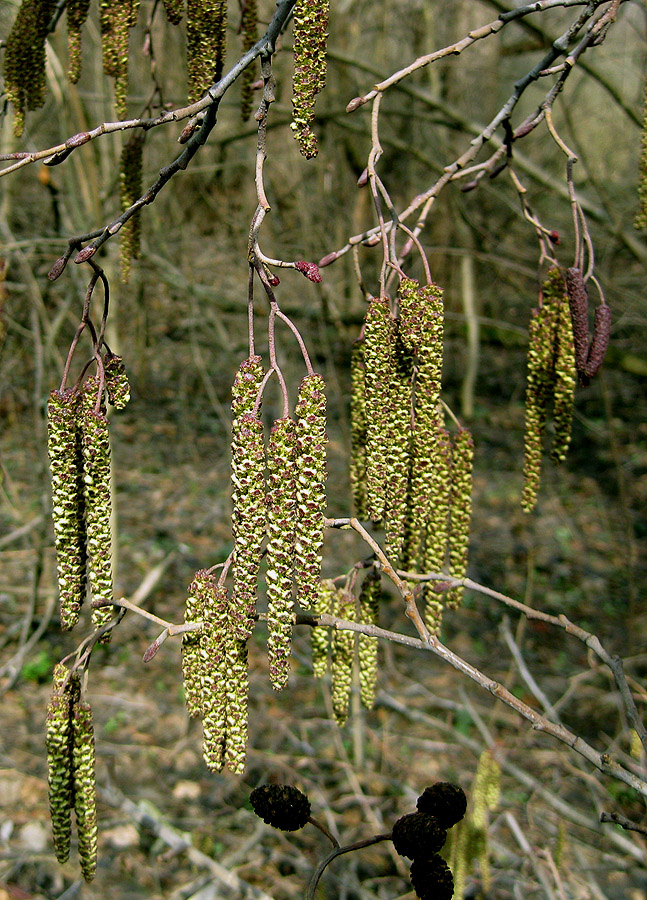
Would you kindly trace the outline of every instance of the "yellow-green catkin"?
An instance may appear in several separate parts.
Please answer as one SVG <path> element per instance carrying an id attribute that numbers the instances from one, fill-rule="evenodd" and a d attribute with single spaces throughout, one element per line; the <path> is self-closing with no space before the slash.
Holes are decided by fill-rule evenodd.
<path id="1" fill-rule="evenodd" d="M 258 39 L 257 8 L 257 0 L 242 0 L 241 22 L 242 46 L 243 52 L 250 50 L 256 43 Z M 247 121 L 251 115 L 253 104 L 253 92 L 252 87 L 256 70 L 253 64 L 245 69 L 241 77 L 241 116 L 243 121 Z"/>
<path id="2" fill-rule="evenodd" d="M 144 133 L 134 132 L 122 149 L 120 164 L 120 199 L 122 212 L 126 212 L 142 195 L 142 176 Z M 139 259 L 141 251 L 141 226 L 140 211 L 138 210 L 122 225 L 120 234 L 121 277 L 123 282 L 127 282 L 129 278 L 131 259 Z"/>
<path id="3" fill-rule="evenodd" d="M 340 727 L 344 725 L 347 720 L 352 686 L 355 643 L 355 635 L 353 631 L 335 629 L 332 636 L 331 687 L 333 715 L 335 720 Z M 339 590 L 336 596 L 335 613 L 336 617 L 355 622 L 356 615 L 354 598 L 347 591 Z"/>
<path id="4" fill-rule="evenodd" d="M 79 700 L 72 707 L 72 721 L 73 743 L 72 753 L 74 776 L 74 806 L 78 837 L 78 851 L 82 874 L 86 882 L 90 882 L 96 873 L 97 859 L 97 842 L 98 836 L 96 802 L 95 747 L 92 713 L 89 704 Z"/>
<path id="5" fill-rule="evenodd" d="M 93 600 L 112 602 L 113 596 L 111 553 L 111 462 L 109 424 L 98 395 L 98 380 L 92 377 L 85 383 L 82 401 L 82 442 L 85 513 L 88 580 Z M 92 621 L 96 630 L 109 622 L 113 614 L 113 606 L 108 605 L 92 610 Z M 104 641 L 109 640 L 110 632 L 103 636 Z"/>
<path id="6" fill-rule="evenodd" d="M 67 0 L 66 9 L 68 36 L 68 55 L 69 59 L 68 72 L 68 78 L 71 83 L 78 82 L 81 72 L 81 30 L 89 12 L 90 0 Z"/>
<path id="7" fill-rule="evenodd" d="M 482 882 L 484 891 L 489 891 L 490 879 L 489 852 L 487 835 L 489 812 L 495 810 L 499 803 L 501 774 L 499 764 L 487 748 L 482 753 L 479 759 L 472 791 L 472 810 L 470 821 L 473 830 L 472 839 L 476 844 Z"/>
<path id="8" fill-rule="evenodd" d="M 245 769 L 248 728 L 248 694 L 249 690 L 248 667 L 248 652 L 246 642 L 238 639 L 230 633 L 226 654 L 227 679 L 226 684 L 227 708 L 227 733 L 225 749 L 225 762 L 230 771 L 241 776 Z"/>
<path id="9" fill-rule="evenodd" d="M 199 694 L 198 701 L 203 718 L 203 757 L 208 767 L 213 771 L 221 771 L 224 765 L 227 736 L 227 697 L 229 676 L 227 654 L 229 645 L 232 640 L 228 593 L 225 587 L 216 583 L 213 577 L 205 570 L 200 570 L 194 580 L 203 622 L 200 644 L 198 652 L 199 658 L 195 680 Z"/>
<path id="10" fill-rule="evenodd" d="M 57 5 L 56 0 L 22 0 L 20 7 L 12 28 L 7 38 L 4 57 L 4 75 L 6 99 L 10 101 L 14 108 L 14 133 L 17 138 L 22 135 L 26 110 L 34 110 L 43 105 L 45 99 L 46 83 L 46 62 L 45 43 L 50 21 Z"/>
<path id="11" fill-rule="evenodd" d="M 206 690 L 207 673 L 203 664 L 203 648 L 204 626 L 196 630 L 182 634 L 182 669 L 185 700 L 190 717 L 202 716 L 203 700 Z M 183 621 L 188 625 L 196 625 L 204 620 L 205 608 L 211 588 L 211 579 L 207 570 L 199 570 L 195 575 L 189 587 Z"/>
<path id="12" fill-rule="evenodd" d="M 366 414 L 365 393 L 364 340 L 358 340 L 353 343 L 351 350 L 350 372 L 351 378 L 350 416 L 351 442 L 350 471 L 350 481 L 353 499 L 354 513 L 356 517 L 362 520 L 367 518 L 366 475 Z"/>
<path id="13" fill-rule="evenodd" d="M 407 515 L 407 501 L 411 452 L 412 412 L 412 384 L 414 368 L 413 355 L 397 336 L 394 343 L 393 364 L 393 373 L 390 385 L 390 411 L 388 429 L 389 436 L 386 452 L 387 486 L 385 500 L 385 548 L 388 556 L 395 562 L 401 557 L 404 543 Z"/>
<path id="14" fill-rule="evenodd" d="M 280 690 L 287 684 L 291 650 L 292 628 L 294 623 L 292 585 L 295 545 L 296 489 L 297 468 L 296 463 L 296 429 L 294 421 L 288 416 L 275 421 L 271 431 L 267 453 L 268 488 L 267 503 L 268 530 L 266 583 L 269 675 L 274 690 Z"/>
<path id="15" fill-rule="evenodd" d="M 415 569 L 420 564 L 423 549 L 422 542 L 428 522 L 432 514 L 434 490 L 433 474 L 438 430 L 440 426 L 439 402 L 441 386 L 443 351 L 444 315 L 443 291 L 433 282 L 406 293 L 400 290 L 400 333 L 406 343 L 415 351 L 417 370 L 414 387 L 414 427 L 412 444 L 405 556 L 407 566 Z"/>
<path id="16" fill-rule="evenodd" d="M 330 628 L 325 626 L 316 626 L 311 629 L 311 647 L 314 678 L 323 678 L 328 669 L 328 655 L 330 647 Z M 318 615 L 328 614 L 334 616 L 337 590 L 332 580 L 324 579 L 320 582 L 318 595 L 314 604 L 314 612 Z"/>
<path id="17" fill-rule="evenodd" d="M 320 373 L 304 376 L 299 387 L 295 412 L 296 420 L 297 512 L 295 522 L 295 559 L 294 576 L 298 600 L 303 608 L 311 607 L 318 597 L 321 568 L 326 498 L 325 486 L 326 474 L 326 402 L 324 381 Z"/>
<path id="18" fill-rule="evenodd" d="M 553 461 L 559 463 L 565 460 L 570 443 L 575 389 L 577 378 L 572 322 L 567 295 L 563 283 L 556 297 L 556 341 L 554 361 L 553 413 L 554 433 L 551 457 Z"/>
<path id="19" fill-rule="evenodd" d="M 378 638 L 359 633 L 358 640 L 359 681 L 361 702 L 368 709 L 372 709 L 375 701 L 378 667 Z M 381 584 L 379 571 L 372 568 L 362 583 L 359 596 L 359 620 L 362 624 L 373 625 L 378 625 L 381 594 Z"/>
<path id="20" fill-rule="evenodd" d="M 49 804 L 55 853 L 58 861 L 64 863 L 69 857 L 71 834 L 71 811 L 73 804 L 72 734 L 71 715 L 72 695 L 75 688 L 66 666 L 57 663 L 53 675 L 53 691 L 47 708 L 46 723 L 46 742 L 48 773 Z"/>
<path id="21" fill-rule="evenodd" d="M 449 558 L 449 574 L 456 579 L 464 579 L 467 571 L 472 501 L 474 445 L 471 433 L 467 428 L 460 428 L 453 439 L 450 511 Z M 446 593 L 445 600 L 448 608 L 456 608 L 461 602 L 464 592 L 464 587 L 461 585 L 450 588 Z"/>
<path id="22" fill-rule="evenodd" d="M 549 277 L 544 285 L 541 307 L 531 310 L 531 319 L 529 325 L 529 343 L 527 361 L 526 407 L 524 441 L 524 485 L 522 495 L 522 508 L 529 513 L 535 506 L 540 482 L 543 450 L 543 437 L 546 425 L 549 403 L 553 396 L 555 371 L 554 361 L 557 320 L 557 312 L 554 303 L 555 280 L 550 272 Z M 558 270 L 552 270 L 560 277 Z"/>
<path id="23" fill-rule="evenodd" d="M 115 109 L 119 119 L 125 118 L 128 87 L 129 31 L 136 23 L 139 7 L 139 0 L 100 0 L 100 24 L 104 73 L 115 80 Z"/>
<path id="24" fill-rule="evenodd" d="M 104 357 L 104 369 L 106 389 L 108 401 L 115 409 L 120 410 L 124 409 L 130 400 L 130 384 L 122 356 L 107 353 Z"/>
<path id="25" fill-rule="evenodd" d="M 329 0 L 297 0 L 294 9 L 294 66 L 292 103 L 293 107 L 293 118 L 291 128 L 299 144 L 301 153 L 307 158 L 316 157 L 318 150 L 317 139 L 311 127 L 314 120 L 315 95 L 325 87 L 326 73 L 326 58 L 327 32 L 329 13 Z"/>
<path id="26" fill-rule="evenodd" d="M 76 392 L 53 390 L 50 395 L 48 406 L 48 450 L 52 481 L 52 510 L 55 538 L 59 592 L 61 628 L 70 630 L 77 622 L 86 593 L 86 562 L 83 469 L 81 448 L 80 399 Z"/>
<path id="27" fill-rule="evenodd" d="M 647 225 L 647 81 L 646 79 L 644 90 L 643 120 L 642 124 L 638 195 L 638 208 L 634 220 L 634 227 L 639 230 L 644 229 Z"/>
<path id="28" fill-rule="evenodd" d="M 449 432 L 442 425 L 437 430 L 434 451 L 432 473 L 432 484 L 433 488 L 431 509 L 426 526 L 422 568 L 424 572 L 437 573 L 444 570 L 449 542 L 449 520 L 452 485 L 452 450 Z M 443 594 L 438 592 L 438 582 L 431 581 L 424 585 L 423 592 L 425 604 L 425 620 L 430 633 L 435 635 L 439 634 L 442 622 Z"/>
<path id="29" fill-rule="evenodd" d="M 187 0 L 187 55 L 188 77 L 188 98 L 190 103 L 199 100 L 212 84 L 220 79 L 224 65 L 226 49 L 227 5 L 226 0 Z"/>
<path id="30" fill-rule="evenodd" d="M 364 365 L 366 436 L 366 502 L 368 515 L 375 522 L 381 521 L 385 512 L 387 481 L 387 456 L 388 452 L 391 387 L 394 371 L 395 326 L 391 314 L 389 302 L 386 297 L 376 297 L 369 300 L 364 323 Z"/>
<path id="31" fill-rule="evenodd" d="M 266 524 L 265 489 L 265 456 L 263 423 L 253 415 L 246 414 L 237 418 L 234 429 L 231 452 L 232 503 L 232 529 L 234 545 L 233 580 L 234 629 L 240 640 L 246 640 L 253 630 L 256 605 L 257 579 Z"/>

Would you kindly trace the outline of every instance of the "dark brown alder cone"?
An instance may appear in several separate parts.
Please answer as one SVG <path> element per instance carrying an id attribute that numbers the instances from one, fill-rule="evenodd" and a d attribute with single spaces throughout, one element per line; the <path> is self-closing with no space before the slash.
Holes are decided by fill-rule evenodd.
<path id="1" fill-rule="evenodd" d="M 594 318 L 594 330 L 585 368 L 585 376 L 590 379 L 597 373 L 602 363 L 609 344 L 611 325 L 611 311 L 609 306 L 605 303 L 598 306 L 595 311 Z"/>
<path id="2" fill-rule="evenodd" d="M 588 296 L 582 273 L 579 268 L 573 267 L 566 270 L 566 286 L 572 322 L 575 358 L 575 363 L 578 374 L 583 375 L 587 361 L 589 338 L 588 311 Z"/>

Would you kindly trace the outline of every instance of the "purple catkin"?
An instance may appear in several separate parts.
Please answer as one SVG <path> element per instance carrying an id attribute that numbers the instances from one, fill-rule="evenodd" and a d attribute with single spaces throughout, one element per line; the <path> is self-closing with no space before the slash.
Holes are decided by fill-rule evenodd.
<path id="1" fill-rule="evenodd" d="M 575 266 L 566 270 L 566 284 L 573 329 L 575 357 L 575 363 L 578 374 L 582 375 L 587 365 L 589 335 L 588 318 L 588 297 L 581 270 Z"/>
<path id="2" fill-rule="evenodd" d="M 610 307 L 606 304 L 602 304 L 596 308 L 594 318 L 594 329 L 592 338 L 584 371 L 587 378 L 593 378 L 598 371 L 602 363 L 609 344 L 611 324 L 611 312 Z"/>

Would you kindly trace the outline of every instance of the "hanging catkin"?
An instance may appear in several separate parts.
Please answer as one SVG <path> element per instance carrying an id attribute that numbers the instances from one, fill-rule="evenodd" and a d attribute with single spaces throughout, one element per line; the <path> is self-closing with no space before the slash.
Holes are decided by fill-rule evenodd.
<path id="1" fill-rule="evenodd" d="M 199 100 L 212 84 L 220 79 L 224 65 L 226 48 L 227 0 L 187 0 L 187 18 L 186 22 L 187 44 L 188 94 L 189 104 Z"/>
<path id="2" fill-rule="evenodd" d="M 553 392 L 553 411 L 554 433 L 551 457 L 554 462 L 564 462 L 570 443 L 575 388 L 577 380 L 572 320 L 569 307 L 569 301 L 561 276 L 555 292 L 556 317 L 557 321 L 554 359 L 555 373 Z"/>
<path id="3" fill-rule="evenodd" d="M 98 835 L 96 805 L 95 748 L 92 713 L 89 704 L 79 700 L 72 705 L 72 728 L 73 738 L 72 745 L 74 806 L 78 837 L 78 851 L 82 874 L 86 882 L 90 882 L 96 873 L 97 859 L 97 841 Z"/>
<path id="4" fill-rule="evenodd" d="M 275 421 L 271 431 L 267 453 L 268 479 L 267 511 L 268 519 L 268 540 L 266 558 L 268 653 L 270 680 L 275 690 L 281 690 L 287 682 L 288 676 L 293 622 L 292 576 L 294 561 L 296 501 L 296 430 L 294 421 L 289 416 Z"/>
<path id="5" fill-rule="evenodd" d="M 468 429 L 461 427 L 453 438 L 450 509 L 449 562 L 449 574 L 455 578 L 462 579 L 466 577 L 467 568 L 472 502 L 474 445 L 472 435 Z M 449 588 L 446 594 L 446 606 L 454 609 L 460 604 L 464 591 L 463 585 Z"/>
<path id="6" fill-rule="evenodd" d="M 644 229 L 647 225 L 647 79 L 644 88 L 643 115 L 641 137 L 641 147 L 639 167 L 638 206 L 634 219 L 634 227 L 639 230 Z"/>
<path id="7" fill-rule="evenodd" d="M 61 627 L 65 630 L 71 629 L 77 622 L 86 593 L 86 558 L 83 484 L 79 395 L 70 391 L 63 392 L 56 390 L 51 392 L 48 405 L 48 451 L 52 480 L 52 510 L 55 538 L 59 591 Z"/>
<path id="8" fill-rule="evenodd" d="M 202 716 L 204 698 L 208 674 L 205 670 L 203 650 L 204 625 L 200 629 L 182 634 L 182 669 L 185 700 L 190 717 Z M 198 570 L 189 587 L 184 616 L 185 624 L 195 625 L 204 620 L 205 608 L 211 588 L 211 579 L 207 570 Z"/>
<path id="9" fill-rule="evenodd" d="M 575 266 L 566 270 L 566 287 L 572 323 L 575 363 L 579 376 L 583 375 L 586 364 L 589 340 L 588 309 L 588 295 L 581 270 Z"/>
<path id="10" fill-rule="evenodd" d="M 297 506 L 296 521 L 294 575 L 298 601 L 305 608 L 313 606 L 318 596 L 321 568 L 326 497 L 325 490 L 326 468 L 326 402 L 324 381 L 321 375 L 314 373 L 303 378 L 299 388 L 296 406 L 296 425 Z"/>
<path id="11" fill-rule="evenodd" d="M 227 649 L 232 638 L 228 596 L 226 588 L 217 584 L 206 570 L 197 572 L 194 580 L 201 600 L 203 624 L 199 650 L 198 678 L 200 695 L 199 702 L 203 719 L 203 757 L 208 767 L 213 771 L 221 771 L 224 763 L 227 734 L 227 697 L 229 673 L 227 663 Z"/>
<path id="12" fill-rule="evenodd" d="M 401 557 L 404 541 L 407 516 L 407 498 L 411 457 L 412 383 L 414 367 L 413 355 L 405 346 L 400 339 L 396 337 L 393 356 L 393 373 L 390 385 L 388 439 L 386 454 L 387 486 L 385 500 L 385 551 L 395 562 Z"/>
<path id="13" fill-rule="evenodd" d="M 376 523 L 384 517 L 387 477 L 386 459 L 388 451 L 390 400 L 390 387 L 394 372 L 394 355 L 395 329 L 388 300 L 384 297 L 375 297 L 369 301 L 364 324 L 364 368 L 366 431 L 366 499 L 368 515 Z"/>
<path id="14" fill-rule="evenodd" d="M 104 368 L 108 401 L 112 405 L 118 410 L 123 410 L 130 400 L 130 386 L 126 369 L 121 356 L 106 353 L 104 357 Z"/>
<path id="15" fill-rule="evenodd" d="M 444 569 L 449 539 L 449 521 L 452 486 L 452 450 L 449 433 L 445 428 L 439 425 L 436 435 L 431 476 L 433 489 L 431 508 L 425 530 L 425 543 L 422 566 L 424 572 L 438 573 Z M 425 620 L 430 633 L 439 634 L 442 617 L 442 597 L 435 589 L 437 585 L 433 581 L 426 584 L 423 591 L 425 603 Z"/>
<path id="16" fill-rule="evenodd" d="M 48 773 L 49 804 L 55 853 L 58 861 L 64 863 L 69 857 L 71 834 L 71 811 L 73 804 L 73 783 L 71 747 L 72 741 L 71 711 L 72 697 L 78 686 L 73 677 L 68 678 L 69 670 L 62 664 L 56 664 L 53 675 L 53 691 L 47 708 L 46 725 L 46 742 Z"/>
<path id="17" fill-rule="evenodd" d="M 82 406 L 82 438 L 83 472 L 87 542 L 88 578 L 93 600 L 111 602 L 113 598 L 111 555 L 111 525 L 110 444 L 108 420 L 103 409 L 96 410 L 98 395 L 98 378 L 92 378 L 87 381 L 84 387 Z M 95 628 L 100 628 L 112 619 L 113 607 L 108 605 L 92 610 L 92 621 Z M 102 640 L 109 640 L 109 631 Z"/>
<path id="18" fill-rule="evenodd" d="M 45 99 L 46 81 L 46 65 L 45 42 L 50 20 L 57 6 L 56 0 L 23 0 L 12 28 L 7 38 L 4 57 L 4 75 L 6 99 L 11 102 L 14 108 L 14 133 L 17 138 L 22 135 L 26 110 L 34 110 L 43 105 Z"/>
<path id="19" fill-rule="evenodd" d="M 315 96 L 324 88 L 326 76 L 326 51 L 329 10 L 329 0 L 296 0 L 294 11 L 294 44 L 293 107 L 293 119 L 291 127 L 300 147 L 301 152 L 307 159 L 317 155 L 318 150 L 316 137 L 311 128 L 314 118 Z"/>
<path id="20" fill-rule="evenodd" d="M 333 714 L 335 720 L 340 727 L 347 721 L 352 686 L 355 640 L 355 635 L 354 631 L 334 629 L 332 640 L 332 658 L 331 665 L 332 683 L 331 687 Z M 335 615 L 340 618 L 350 621 L 355 621 L 355 602 L 353 596 L 342 590 L 337 591 Z"/>
<path id="21" fill-rule="evenodd" d="M 126 105 L 128 90 L 129 29 L 135 26 L 139 9 L 139 0 L 100 0 L 100 24 L 102 47 L 103 67 L 105 74 L 115 79 L 115 107 L 118 118 L 123 119 L 126 115 Z"/>
<path id="22" fill-rule="evenodd" d="M 135 131 L 123 147 L 120 160 L 120 200 L 122 213 L 127 210 L 142 196 L 142 175 L 144 134 Z M 131 260 L 140 258 L 141 228 L 140 210 L 138 210 L 121 227 L 120 236 L 121 277 L 123 282 L 128 282 Z"/>
<path id="23" fill-rule="evenodd" d="M 362 704 L 368 709 L 372 709 L 375 701 L 378 665 L 378 638 L 360 633 L 358 637 L 358 653 L 360 696 Z M 359 596 L 359 620 L 362 624 L 373 625 L 378 625 L 379 606 L 381 597 L 381 584 L 379 571 L 372 567 L 362 584 Z"/>
<path id="24" fill-rule="evenodd" d="M 71 83 L 78 82 L 81 72 L 81 29 L 87 17 L 90 5 L 90 0 L 67 0 L 66 7 L 68 38 L 68 55 L 69 59 L 68 78 Z"/>
<path id="25" fill-rule="evenodd" d="M 353 499 L 354 513 L 356 517 L 363 520 L 367 518 L 366 487 L 366 419 L 364 353 L 364 342 L 359 340 L 352 343 L 350 368 L 351 376 L 350 419 L 351 436 L 350 481 Z"/>
<path id="26" fill-rule="evenodd" d="M 232 529 L 234 545 L 233 582 L 234 630 L 240 640 L 246 640 L 253 630 L 256 602 L 256 588 L 266 521 L 264 468 L 265 460 L 263 425 L 259 419 L 246 413 L 236 420 L 233 434 L 231 467 L 233 512 L 232 517 Z"/>
<path id="27" fill-rule="evenodd" d="M 328 654 L 330 646 L 330 628 L 323 626 L 315 626 L 310 630 L 313 671 L 314 678 L 323 678 L 328 668 Z M 332 581 L 325 579 L 320 582 L 318 595 L 314 605 L 314 611 L 316 615 L 328 614 L 335 615 L 336 587 Z"/>
<path id="28" fill-rule="evenodd" d="M 594 316 L 594 329 L 590 347 L 589 347 L 585 369 L 585 375 L 587 379 L 594 377 L 597 373 L 602 363 L 607 350 L 610 338 L 611 324 L 611 312 L 609 306 L 605 303 L 603 303 L 596 308 Z"/>
<path id="29" fill-rule="evenodd" d="M 242 0 L 241 22 L 242 44 L 243 53 L 247 51 L 258 41 L 257 10 L 257 0 Z M 252 87 L 256 70 L 253 64 L 247 66 L 241 77 L 241 117 L 245 122 L 251 115 L 253 103 L 253 92 Z"/>

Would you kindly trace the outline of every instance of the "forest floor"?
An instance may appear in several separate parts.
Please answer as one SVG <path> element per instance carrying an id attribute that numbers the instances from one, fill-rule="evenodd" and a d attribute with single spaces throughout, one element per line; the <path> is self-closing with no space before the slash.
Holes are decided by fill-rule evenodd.
<path id="1" fill-rule="evenodd" d="M 480 754 L 489 747 L 503 770 L 501 798 L 489 815 L 488 861 L 477 851 L 466 881 L 468 896 L 540 898 L 638 900 L 647 894 L 647 861 L 644 838 L 598 821 L 602 809 L 646 823 L 644 802 L 630 789 L 602 776 L 578 755 L 540 733 L 435 656 L 389 643 L 382 645 L 376 707 L 366 712 L 354 694 L 352 715 L 343 730 L 332 721 L 329 679 L 313 680 L 307 629 L 296 629 L 290 685 L 279 695 L 268 684 L 263 627 L 250 640 L 250 734 L 246 775 L 211 774 L 201 759 L 201 725 L 188 718 L 183 702 L 179 639 L 168 640 L 148 665 L 141 658 L 160 628 L 130 613 L 92 657 L 87 691 L 95 721 L 99 802 L 99 869 L 92 885 L 81 883 L 74 845 L 70 861 L 61 867 L 53 856 L 48 816 L 44 724 L 52 667 L 87 635 L 87 621 L 72 633 L 62 634 L 54 611 L 55 567 L 50 522 L 43 518 L 43 456 L 37 429 L 26 412 L 15 416 L 0 436 L 2 479 L 0 554 L 0 898 L 138 898 L 180 900 L 251 896 L 286 900 L 304 896 L 309 877 L 330 846 L 312 826 L 290 835 L 273 830 L 254 816 L 248 801 L 250 790 L 267 781 L 288 782 L 309 793 L 313 812 L 344 844 L 390 830 L 396 818 L 414 809 L 417 795 L 435 780 L 456 781 L 470 793 Z M 578 403 L 572 454 L 560 471 L 548 464 L 537 512 L 529 517 L 520 511 L 523 386 L 511 387 L 497 347 L 486 350 L 481 386 L 488 402 L 479 400 L 472 424 L 477 447 L 470 577 L 553 615 L 562 613 L 598 636 L 609 651 L 623 656 L 641 712 L 647 699 L 645 572 L 639 564 L 646 534 L 647 466 L 644 384 L 609 372 Z M 117 591 L 130 598 L 155 568 L 157 576 L 142 604 L 147 610 L 178 623 L 194 570 L 222 561 L 230 549 L 227 433 L 214 411 L 150 385 L 137 392 L 130 406 L 112 419 L 118 542 Z M 597 748 L 631 767 L 642 766 L 609 672 L 575 639 L 542 623 L 529 621 L 491 598 L 469 592 L 461 609 L 446 614 L 442 638 L 450 648 L 536 709 L 543 703 L 527 674 L 535 679 L 562 722 Z M 328 867 L 318 898 L 412 898 L 406 863 L 386 841 L 345 856 Z M 332 515 L 348 515 L 346 382 L 330 379 L 329 507 Z M 327 536 L 324 574 L 339 575 L 368 554 L 355 535 L 336 533 Z M 386 592 L 380 617 L 383 627 L 413 634 L 397 596 Z M 216 387 L 226 407 L 226 381 L 235 370 L 235 361 Z M 26 522 L 33 527 L 4 541 Z"/>

